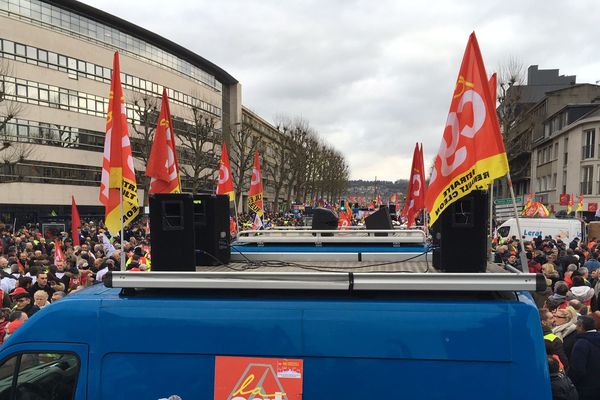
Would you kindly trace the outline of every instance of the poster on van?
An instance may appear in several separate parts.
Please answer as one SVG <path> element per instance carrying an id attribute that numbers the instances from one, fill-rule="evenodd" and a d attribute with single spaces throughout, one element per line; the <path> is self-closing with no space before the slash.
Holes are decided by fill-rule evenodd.
<path id="1" fill-rule="evenodd" d="M 302 399 L 303 370 L 303 359 L 283 359 L 240 357 L 217 356 L 215 363 L 215 377 L 214 400 L 239 400 L 260 399 L 279 400 Z"/>

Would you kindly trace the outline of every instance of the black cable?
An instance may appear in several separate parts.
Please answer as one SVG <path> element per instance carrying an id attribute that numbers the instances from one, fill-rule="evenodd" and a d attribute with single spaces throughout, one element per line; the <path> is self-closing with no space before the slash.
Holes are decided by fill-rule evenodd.
<path id="1" fill-rule="evenodd" d="M 249 259 L 238 249 L 234 246 L 230 246 L 245 258 L 247 263 L 251 265 L 254 269 L 262 267 L 270 267 L 274 268 L 289 267 L 296 267 L 302 269 L 312 270 L 322 272 L 331 272 L 344 271 L 367 268 L 390 265 L 409 261 L 419 257 L 425 255 L 427 266 L 425 272 L 426 274 L 429 270 L 429 265 L 427 259 L 427 253 L 432 249 L 431 247 L 427 248 L 424 252 L 400 261 L 392 261 L 381 263 L 363 265 L 348 267 L 350 266 L 338 267 L 322 265 L 308 265 L 300 263 L 280 261 L 276 260 L 253 261 Z M 413 273 L 416 271 L 400 270 L 394 270 L 392 271 L 382 271 L 387 273 Z M 380 273 L 381 271 L 369 271 L 366 273 Z M 237 271 L 242 271 L 246 269 L 237 269 L 228 267 Z"/>

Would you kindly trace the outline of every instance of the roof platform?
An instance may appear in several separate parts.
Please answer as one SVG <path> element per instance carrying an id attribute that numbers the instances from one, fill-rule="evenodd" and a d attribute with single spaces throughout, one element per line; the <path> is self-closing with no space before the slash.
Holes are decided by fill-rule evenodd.
<path id="1" fill-rule="evenodd" d="M 431 254 L 424 231 L 418 230 L 369 230 L 363 229 L 337 230 L 273 229 L 271 230 L 241 231 L 236 241 L 231 244 L 231 259 L 235 262 L 251 262 L 275 260 L 289 262 L 299 260 L 314 262 L 391 262 L 424 261 L 431 260 Z"/>
<path id="2" fill-rule="evenodd" d="M 507 292 L 522 291 L 543 291 L 547 286 L 542 274 L 520 273 L 516 270 L 511 273 L 497 264 L 488 263 L 486 273 L 446 273 L 438 271 L 428 262 L 357 263 L 339 262 L 259 262 L 257 263 L 234 263 L 218 266 L 197 267 L 195 272 L 137 272 L 117 271 L 111 272 L 105 284 L 110 287 L 126 289 L 153 289 L 252 290 L 289 290 L 370 291 L 484 292 L 489 291 Z"/>

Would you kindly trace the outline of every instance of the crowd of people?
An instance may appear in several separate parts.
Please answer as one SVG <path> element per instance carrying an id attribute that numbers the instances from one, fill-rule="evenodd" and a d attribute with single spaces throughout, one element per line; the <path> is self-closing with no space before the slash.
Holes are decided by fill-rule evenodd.
<path id="1" fill-rule="evenodd" d="M 520 252 L 525 249 L 527 264 L 526 270 L 532 273 L 542 273 L 546 280 L 548 288 L 545 293 L 534 293 L 534 299 L 539 309 L 539 313 L 546 349 L 554 399 L 579 400 L 600 399 L 600 242 L 593 238 L 586 242 L 576 238 L 568 243 L 556 238 L 539 236 L 532 241 L 523 241 L 523 249 L 520 242 L 515 237 L 495 247 L 495 262 L 521 270 Z"/>
<path id="2" fill-rule="evenodd" d="M 110 234 L 104 230 L 100 224 L 88 221 L 81 226 L 79 237 L 79 244 L 75 245 L 70 235 L 66 232 L 61 232 L 58 238 L 47 238 L 39 224 L 29 224 L 16 230 L 0 224 L 0 299 L 2 307 L 0 311 L 0 345 L 10 335 L 20 328 L 26 320 L 42 308 L 86 287 L 100 282 L 108 271 L 121 269 L 121 251 L 126 252 L 126 270 L 141 271 L 150 269 L 151 265 L 149 250 L 149 242 L 146 237 L 146 230 L 142 224 L 130 226 L 124 232 L 123 248 L 118 237 L 110 238 Z M 61 246 L 57 253 L 56 245 Z"/>

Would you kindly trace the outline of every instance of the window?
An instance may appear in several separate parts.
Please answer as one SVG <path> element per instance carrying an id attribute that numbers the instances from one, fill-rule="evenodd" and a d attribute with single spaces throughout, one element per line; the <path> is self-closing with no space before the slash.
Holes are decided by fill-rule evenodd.
<path id="1" fill-rule="evenodd" d="M 595 142 L 595 129 L 588 129 L 583 132 L 584 138 L 584 145 L 582 149 L 582 159 L 587 159 L 594 158 Z"/>
<path id="2" fill-rule="evenodd" d="M 554 154 L 553 158 L 554 160 L 558 160 L 558 142 L 554 144 Z"/>
<path id="3" fill-rule="evenodd" d="M 58 354 L 45 351 L 37 353 L 24 353 L 18 354 L 4 361 L 0 367 L 0 398 L 11 398 L 16 395 L 16 399 L 74 399 L 80 364 L 78 358 L 73 354 Z"/>
<path id="4" fill-rule="evenodd" d="M 581 194 L 587 195 L 592 194 L 593 176 L 593 167 L 591 166 L 587 166 L 582 168 L 582 172 L 581 177 L 582 175 L 581 186 Z"/>
<path id="5" fill-rule="evenodd" d="M 565 138 L 564 141 L 564 154 L 563 167 L 566 168 L 568 163 L 568 138 Z"/>

